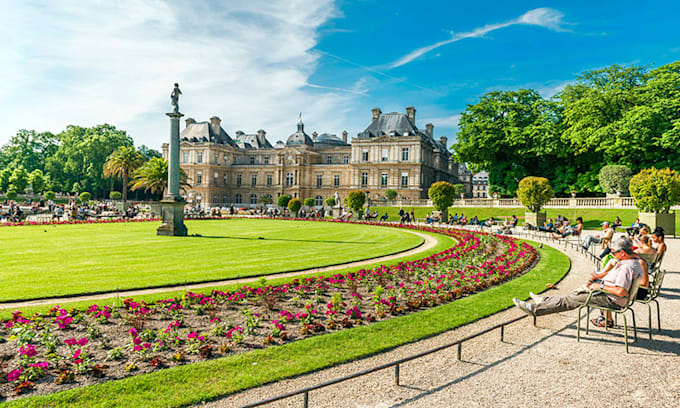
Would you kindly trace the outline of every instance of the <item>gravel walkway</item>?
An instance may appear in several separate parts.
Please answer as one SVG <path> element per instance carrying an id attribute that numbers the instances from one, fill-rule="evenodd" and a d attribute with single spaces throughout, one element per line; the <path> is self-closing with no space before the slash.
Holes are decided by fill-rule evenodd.
<path id="1" fill-rule="evenodd" d="M 505 342 L 500 342 L 498 330 L 463 344 L 461 361 L 456 361 L 456 347 L 407 363 L 401 367 L 401 386 L 395 386 L 392 368 L 309 393 L 309 407 L 453 407 L 676 407 L 680 405 L 680 315 L 676 311 L 680 306 L 680 259 L 673 256 L 680 250 L 680 240 L 668 240 L 669 253 L 663 265 L 667 272 L 660 298 L 662 331 L 649 340 L 647 310 L 645 305 L 635 305 L 638 328 L 638 342 L 631 342 L 629 355 L 625 351 L 622 328 L 593 330 L 580 341 L 576 341 L 576 310 L 537 318 L 536 328 L 529 318 L 505 328 Z M 512 308 L 461 328 L 378 355 L 317 372 L 253 389 L 201 406 L 218 407 L 236 407 L 363 370 L 451 342 L 522 314 L 518 309 Z M 572 271 L 551 294 L 563 293 L 581 285 L 594 267 L 578 252 L 558 246 L 572 259 Z M 302 395 L 267 405 L 267 407 L 302 407 Z"/>
<path id="2" fill-rule="evenodd" d="M 160 293 L 179 290 L 192 290 L 234 284 L 245 284 L 259 281 L 260 277 L 247 277 L 243 278 L 231 279 L 193 284 L 146 289 L 129 290 L 90 295 L 51 298 L 14 302 L 0 303 L 0 309 L 19 309 L 34 306 L 57 304 L 63 305 L 71 302 L 86 301 L 94 301 L 116 297 L 128 298 L 142 295 Z M 291 277 L 302 275 L 320 273 L 336 270 L 357 267 L 378 262 L 386 262 L 391 260 L 424 252 L 434 247 L 438 242 L 436 238 L 413 230 L 404 229 L 400 231 L 420 236 L 424 241 L 412 249 L 389 255 L 358 261 L 325 267 L 308 269 L 299 271 L 272 274 L 265 276 L 269 279 Z"/>

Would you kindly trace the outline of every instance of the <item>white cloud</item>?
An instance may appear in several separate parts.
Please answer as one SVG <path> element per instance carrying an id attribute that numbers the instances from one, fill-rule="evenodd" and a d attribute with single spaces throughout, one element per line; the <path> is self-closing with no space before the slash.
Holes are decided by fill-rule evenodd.
<path id="1" fill-rule="evenodd" d="M 302 110 L 306 118 L 328 129 L 341 129 L 349 106 L 368 91 L 361 81 L 345 89 L 331 89 L 307 82 L 317 67 L 318 54 L 314 52 L 320 26 L 338 13 L 332 0 L 253 0 L 246 2 L 202 3 L 191 1 L 135 0 L 82 2 L 73 0 L 46 2 L 28 1 L 8 3 L 0 20 L 0 55 L 4 56 L 0 69 L 0 108 L 4 114 L 0 126 L 0 143 L 4 143 L 21 128 L 59 132 L 70 124 L 89 126 L 106 122 L 129 131 L 136 143 L 158 148 L 168 137 L 168 118 L 163 114 L 170 110 L 169 96 L 173 82 L 179 82 L 183 95 L 180 99 L 180 111 L 200 121 L 219 115 L 228 134 L 240 129 L 249 132 L 264 128 L 273 141 L 285 138 L 294 131 L 298 112 Z"/>
<path id="2" fill-rule="evenodd" d="M 402 57 L 390 65 L 390 68 L 395 68 L 409 63 L 421 56 L 439 47 L 468 38 L 473 38 L 482 37 L 490 32 L 517 24 L 531 25 L 535 25 L 547 28 L 556 31 L 565 31 L 561 26 L 565 23 L 562 21 L 563 13 L 557 10 L 548 8 L 538 8 L 529 11 L 517 18 L 507 22 L 487 25 L 468 32 L 456 33 L 451 32 L 451 38 L 415 50 Z"/>

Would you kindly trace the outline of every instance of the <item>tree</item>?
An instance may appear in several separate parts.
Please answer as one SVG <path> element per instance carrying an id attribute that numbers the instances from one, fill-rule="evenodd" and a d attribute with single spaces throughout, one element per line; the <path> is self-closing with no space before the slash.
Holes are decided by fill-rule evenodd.
<path id="1" fill-rule="evenodd" d="M 46 159 L 54 154 L 58 148 L 58 140 L 51 132 L 38 133 L 34 130 L 27 130 L 23 129 L 18 131 L 16 135 L 11 138 L 9 142 L 0 148 L 0 167 L 9 167 L 14 168 L 22 166 L 28 171 L 31 172 L 36 169 L 44 170 L 45 163 Z"/>
<path id="2" fill-rule="evenodd" d="M 442 221 L 446 222 L 447 218 L 447 209 L 452 205 L 455 198 L 456 188 L 451 184 L 445 181 L 439 181 L 431 185 L 428 191 L 428 196 L 432 199 L 435 210 L 442 212 Z"/>
<path id="3" fill-rule="evenodd" d="M 291 200 L 291 196 L 286 194 L 279 196 L 277 200 L 277 206 L 283 208 L 287 207 L 290 200 Z"/>
<path id="4" fill-rule="evenodd" d="M 290 211 L 296 216 L 302 205 L 301 201 L 297 198 L 294 198 L 289 201 L 287 205 Z"/>
<path id="5" fill-rule="evenodd" d="M 680 174 L 676 171 L 668 168 L 664 169 L 658 169 L 652 168 L 643 170 L 630 179 L 630 191 L 635 200 L 636 205 L 642 212 L 669 213 L 671 206 L 680 203 Z"/>
<path id="6" fill-rule="evenodd" d="M 385 198 L 390 201 L 394 200 L 397 196 L 397 192 L 395 190 L 391 189 L 387 189 L 384 194 Z"/>
<path id="7" fill-rule="evenodd" d="M 462 184 L 455 184 L 453 185 L 454 191 L 454 198 L 458 197 L 466 191 L 466 187 Z"/>
<path id="8" fill-rule="evenodd" d="M 315 201 L 314 199 L 310 197 L 311 198 L 306 198 L 304 201 L 304 205 L 308 207 L 313 207 L 315 203 Z"/>
<path id="9" fill-rule="evenodd" d="M 15 200 L 17 197 L 17 191 L 10 188 L 6 193 L 6 198 L 10 200 Z"/>
<path id="10" fill-rule="evenodd" d="M 52 191 L 46 191 L 44 194 L 45 201 L 46 200 L 53 200 L 56 198 L 56 194 Z"/>
<path id="11" fill-rule="evenodd" d="M 347 205 L 356 213 L 359 218 L 361 218 L 361 210 L 366 200 L 366 195 L 364 191 L 354 190 L 349 193 L 347 197 Z"/>
<path id="12" fill-rule="evenodd" d="M 142 155 L 131 146 L 122 146 L 111 153 L 104 164 L 103 169 L 103 173 L 105 177 L 118 177 L 123 179 L 122 197 L 124 202 L 127 200 L 127 192 L 129 177 L 136 170 L 143 165 L 144 159 Z"/>
<path id="13" fill-rule="evenodd" d="M 109 194 L 109 198 L 113 200 L 120 200 L 122 197 L 122 193 L 118 191 L 111 191 Z"/>
<path id="14" fill-rule="evenodd" d="M 148 161 L 152 158 L 162 158 L 162 154 L 156 150 L 148 147 L 144 145 L 140 145 L 137 150 L 140 155 L 144 158 L 144 161 Z"/>
<path id="15" fill-rule="evenodd" d="M 8 191 L 10 185 L 10 181 L 9 181 L 12 174 L 12 170 L 9 168 L 4 168 L 0 173 L 0 192 L 4 192 Z"/>
<path id="16" fill-rule="evenodd" d="M 271 195 L 269 194 L 264 194 L 260 196 L 258 200 L 259 202 L 265 205 L 268 205 L 273 203 L 273 199 Z"/>
<path id="17" fill-rule="evenodd" d="M 79 199 L 81 203 L 86 203 L 90 201 L 91 197 L 91 193 L 87 192 L 83 192 L 79 194 Z"/>
<path id="18" fill-rule="evenodd" d="M 10 187 L 12 189 L 18 193 L 23 193 L 29 182 L 29 173 L 25 170 L 23 166 L 18 166 L 20 167 L 15 168 L 11 175 L 9 179 Z"/>
<path id="19" fill-rule="evenodd" d="M 517 196 L 521 203 L 534 213 L 538 213 L 544 204 L 550 201 L 554 196 L 554 192 L 549 183 L 548 179 L 541 177 L 525 177 L 520 182 L 517 189 Z"/>
<path id="20" fill-rule="evenodd" d="M 32 186 L 34 193 L 39 193 L 44 192 L 46 184 L 46 180 L 43 173 L 40 169 L 36 169 L 30 173 L 29 178 L 29 182 Z"/>
<path id="21" fill-rule="evenodd" d="M 328 197 L 325 201 L 326 205 L 331 206 L 329 207 L 334 207 L 337 203 L 335 201 L 334 197 Z"/>
<path id="22" fill-rule="evenodd" d="M 168 182 L 168 161 L 162 158 L 152 158 L 136 170 L 133 176 L 131 190 L 135 191 L 140 190 L 149 191 L 154 194 L 158 194 L 162 198 L 164 195 Z M 191 187 L 188 183 L 188 176 L 184 170 L 180 168 L 180 187 Z"/>
<path id="23" fill-rule="evenodd" d="M 104 197 L 110 189 L 110 181 L 103 175 L 103 168 L 104 164 L 113 151 L 123 146 L 133 146 L 132 140 L 125 131 L 117 129 L 113 126 L 105 124 L 89 128 L 69 125 L 65 131 L 57 135 L 60 144 L 56 152 L 46 160 L 45 169 L 52 179 L 67 190 L 77 182 L 82 190 L 90 191 L 94 197 Z"/>
<path id="24" fill-rule="evenodd" d="M 608 165 L 601 168 L 599 175 L 599 179 L 601 187 L 605 192 L 610 194 L 617 193 L 627 193 L 630 180 L 632 175 L 632 171 L 628 167 L 620 165 Z"/>

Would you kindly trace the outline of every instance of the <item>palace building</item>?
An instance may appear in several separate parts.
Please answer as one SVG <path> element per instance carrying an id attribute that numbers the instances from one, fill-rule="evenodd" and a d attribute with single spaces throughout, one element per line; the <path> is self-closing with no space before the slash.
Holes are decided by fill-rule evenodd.
<path id="1" fill-rule="evenodd" d="M 395 190 L 399 199 L 427 199 L 429 186 L 438 181 L 466 184 L 466 191 L 471 191 L 470 178 L 465 166 L 454 163 L 446 146 L 447 138 L 434 139 L 434 126 L 426 123 L 424 131 L 416 127 L 415 108 L 407 106 L 406 113 L 384 113 L 378 108 L 372 109 L 372 121 L 365 130 L 349 141 L 347 130 L 340 137 L 332 134 L 313 132 L 311 136 L 306 133 L 301 120 L 285 143 L 280 141 L 273 145 L 268 141 L 264 129 L 252 134 L 236 131 L 233 138 L 222 128 L 220 118 L 212 117 L 208 122 L 198 122 L 190 118 L 186 119 L 186 126 L 180 134 L 180 167 L 188 173 L 190 186 L 186 191 L 186 201 L 208 207 L 238 205 L 248 206 L 260 203 L 263 196 L 270 195 L 275 204 L 278 196 L 285 194 L 302 199 L 313 198 L 316 205 L 324 205 L 326 199 L 338 193 L 342 200 L 353 190 L 363 190 L 371 200 L 381 200 L 388 189 Z M 168 143 L 162 145 L 163 157 L 168 158 Z"/>

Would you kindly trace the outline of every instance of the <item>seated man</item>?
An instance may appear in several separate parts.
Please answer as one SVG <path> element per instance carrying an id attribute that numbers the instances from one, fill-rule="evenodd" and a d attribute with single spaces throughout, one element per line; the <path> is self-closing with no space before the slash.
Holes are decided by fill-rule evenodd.
<path id="1" fill-rule="evenodd" d="M 389 216 L 387 212 L 382 216 L 380 217 L 380 221 L 387 221 L 387 220 Z"/>
<path id="2" fill-rule="evenodd" d="M 584 250 L 588 250 L 591 244 L 596 243 L 602 243 L 602 250 L 606 249 L 611 241 L 613 235 L 613 231 L 610 227 L 609 221 L 605 221 L 602 223 L 603 229 L 603 233 L 595 235 L 590 235 L 586 237 L 582 245 Z M 608 253 L 610 251 L 604 251 Z M 606 253 L 603 255 L 602 256 L 606 255 Z"/>
<path id="3" fill-rule="evenodd" d="M 576 219 L 576 225 L 570 225 L 568 224 L 564 226 L 559 230 L 555 233 L 553 233 L 553 238 L 557 239 L 564 238 L 570 235 L 579 235 L 583 228 L 583 221 L 581 216 Z"/>
<path id="4" fill-rule="evenodd" d="M 618 309 L 626 305 L 628 293 L 634 279 L 641 279 L 644 273 L 640 264 L 633 252 L 632 242 L 627 236 L 616 239 L 610 247 L 617 263 L 605 277 L 599 282 L 592 282 L 587 285 L 590 290 L 600 290 L 591 297 L 591 305 Z M 540 316 L 574 309 L 584 304 L 591 292 L 572 293 L 566 295 L 541 297 L 530 293 L 534 303 L 525 302 L 516 298 L 512 298 L 516 306 L 526 313 L 535 316 Z"/>

